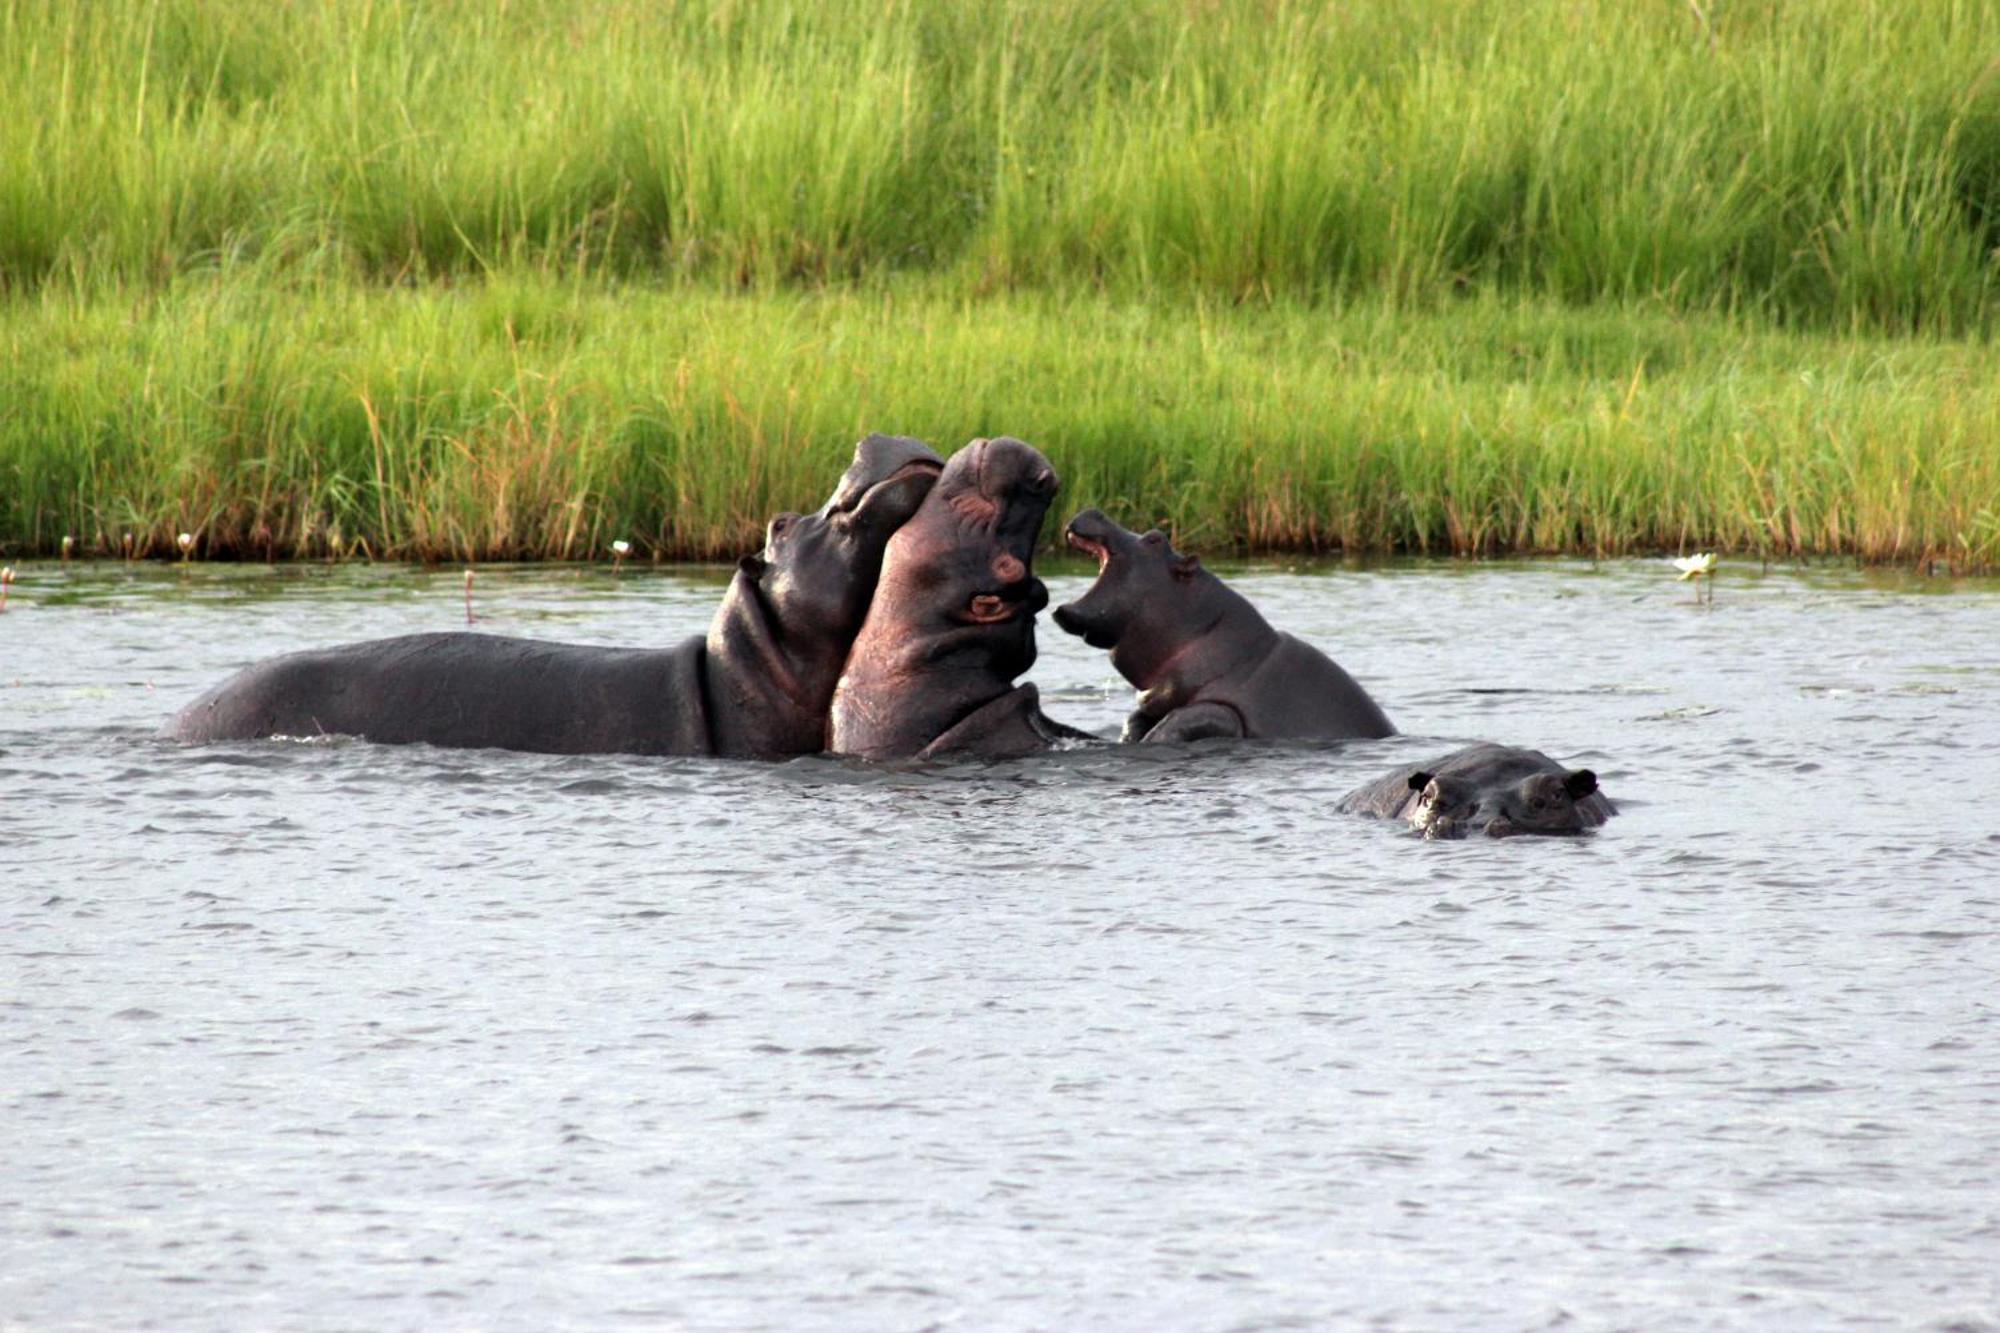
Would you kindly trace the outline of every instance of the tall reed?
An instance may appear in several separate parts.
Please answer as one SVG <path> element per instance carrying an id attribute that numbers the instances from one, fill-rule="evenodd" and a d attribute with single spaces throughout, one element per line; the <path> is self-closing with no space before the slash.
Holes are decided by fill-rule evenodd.
<path id="1" fill-rule="evenodd" d="M 825 281 L 911 268 L 952 274 L 968 291 L 1087 284 L 1134 297 L 1189 290 L 1228 300 L 1317 301 L 1383 292 L 1419 307 L 1477 287 L 1574 302 L 1639 299 L 1828 328 L 1983 333 L 1991 326 L 2000 226 L 2000 8 L 1964 0 L 1802 0 L 1690 5 L 1599 0 L 1421 0 L 1413 4 L 1190 4 L 1183 0 L 1041 0 L 973 6 L 938 0 L 737 0 L 719 5 L 427 4 L 412 0 L 242 6 L 225 0 L 0 0 L 0 282 L 27 291 L 52 282 L 156 282 L 232 255 L 330 255 L 376 281 L 530 268 L 571 274 L 696 275 L 706 282 Z"/>
<path id="2" fill-rule="evenodd" d="M 954 284 L 918 277 L 857 291 L 708 294 L 533 275 L 409 291 L 222 272 L 116 294 L 43 296 L 0 319 L 0 525 L 4 549 L 54 552 L 66 533 L 90 551 L 169 550 L 175 532 L 196 532 L 207 555 L 599 558 L 620 538 L 653 555 L 715 557 L 753 548 L 770 513 L 818 504 L 858 435 L 874 428 L 916 434 L 948 449 L 976 434 L 1018 433 L 1045 448 L 1065 480 L 1064 506 L 1099 505 L 1130 523 L 1164 522 L 1199 549 L 1615 553 L 1711 545 L 1774 556 L 1838 554 L 1988 568 L 2000 557 L 2000 355 L 1990 344 L 1763 331 L 1739 318 L 1571 308 L 1490 296 L 1415 315 L 1390 300 L 1342 307 L 1136 304 L 1096 295 L 1000 294 L 969 302 Z"/>
<path id="3" fill-rule="evenodd" d="M 744 547 L 771 509 L 814 502 L 855 434 L 882 427 L 953 442 L 1005 430 L 1048 445 L 1080 501 L 1176 523 L 1194 543 L 1247 548 L 1624 551 L 1709 542 L 1752 551 L 2000 563 L 1994 332 L 2000 219 L 2000 7 L 1966 0 L 1783 0 L 1634 6 L 1619 0 L 1420 0 L 1412 5 L 1162 0 L 736 0 L 714 5 L 376 0 L 241 6 L 226 0 L 0 0 L 0 551 L 144 547 L 193 531 L 215 555 L 584 556 L 623 536 L 658 554 L 717 555 Z"/>

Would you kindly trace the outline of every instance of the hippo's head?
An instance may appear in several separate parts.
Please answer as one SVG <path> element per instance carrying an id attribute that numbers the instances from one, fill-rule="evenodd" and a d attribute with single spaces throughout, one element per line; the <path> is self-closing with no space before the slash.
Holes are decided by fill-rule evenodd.
<path id="1" fill-rule="evenodd" d="M 922 506 L 889 542 L 875 596 L 833 699 L 830 749 L 876 759 L 912 756 L 979 707 L 1008 692 L 1035 659 L 1034 617 L 1047 604 L 1047 592 L 1030 567 L 1041 523 L 1059 485 L 1047 458 L 1022 441 L 1005 437 L 975 440 L 952 455 Z"/>
<path id="2" fill-rule="evenodd" d="M 810 514 L 782 513 L 769 520 L 764 549 L 739 561 L 739 571 L 754 581 L 782 635 L 840 637 L 842 651 L 861 625 L 875 590 L 888 539 L 915 513 L 939 477 L 944 463 L 929 447 L 912 438 L 870 434 L 856 445 L 854 460 L 821 510 Z"/>
<path id="3" fill-rule="evenodd" d="M 832 497 L 817 513 L 783 513 L 770 520 L 763 551 L 743 558 L 709 628 L 706 643 L 711 742 L 716 754 L 763 757 L 813 753 L 824 747 L 826 717 L 840 669 L 866 617 L 890 538 L 919 508 L 938 476 L 943 462 L 920 441 L 873 434 L 862 440 Z"/>
<path id="4" fill-rule="evenodd" d="M 1581 833 L 1603 821 L 1603 815 L 1580 804 L 1597 791 L 1597 778 L 1590 769 L 1559 772 L 1432 773 L 1420 770 L 1410 775 L 1407 786 L 1417 795 L 1407 814 L 1412 828 L 1427 839 L 1461 838 L 1472 835 L 1503 837 L 1521 834 L 1560 835 Z"/>
<path id="5" fill-rule="evenodd" d="M 1046 587 L 1032 574 L 1032 557 L 1046 510 L 1059 489 L 1056 474 L 1043 454 L 1016 438 L 975 439 L 951 456 L 919 516 L 898 535 L 889 558 L 899 577 L 900 615 L 934 633 L 964 629 L 992 631 L 977 637 L 993 641 L 1021 640 L 1027 654 L 1012 671 L 1025 670 L 1033 661 L 1033 618 L 1047 603 Z M 962 643 L 967 636 L 951 635 L 951 642 Z"/>
<path id="6" fill-rule="evenodd" d="M 1075 515 L 1064 533 L 1069 546 L 1097 558 L 1099 577 L 1083 596 L 1054 610 L 1057 626 L 1098 648 L 1111 649 L 1114 667 L 1143 690 L 1172 659 L 1178 649 L 1223 614 L 1223 604 L 1236 600 L 1221 582 L 1201 567 L 1198 557 L 1177 553 L 1163 531 L 1134 534 L 1092 508 Z"/>

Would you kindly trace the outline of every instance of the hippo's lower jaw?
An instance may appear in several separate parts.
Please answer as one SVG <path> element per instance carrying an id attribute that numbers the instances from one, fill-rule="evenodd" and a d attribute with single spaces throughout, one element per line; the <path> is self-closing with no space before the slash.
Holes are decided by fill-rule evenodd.
<path id="1" fill-rule="evenodd" d="M 1073 609 L 1072 605 L 1066 604 L 1055 609 L 1052 613 L 1053 621 L 1065 632 L 1082 638 L 1089 647 L 1108 651 L 1117 645 L 1118 639 L 1115 633 L 1087 622 Z"/>

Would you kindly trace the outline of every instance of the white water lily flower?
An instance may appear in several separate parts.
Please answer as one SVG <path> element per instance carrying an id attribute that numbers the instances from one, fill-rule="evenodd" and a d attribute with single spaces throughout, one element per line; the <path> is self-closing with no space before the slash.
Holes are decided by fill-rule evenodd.
<path id="1" fill-rule="evenodd" d="M 631 545 L 627 540 L 619 539 L 611 542 L 611 548 L 615 555 L 622 557 L 630 553 Z"/>
<path id="2" fill-rule="evenodd" d="M 184 552 L 190 551 L 194 543 L 194 538 L 192 534 L 187 532 L 181 532 L 176 539 L 179 549 Z"/>
<path id="3" fill-rule="evenodd" d="M 1703 552 L 1691 556 L 1675 558 L 1671 562 L 1676 569 L 1680 571 L 1679 577 L 1682 581 L 1710 575 L 1718 559 L 1714 552 Z"/>

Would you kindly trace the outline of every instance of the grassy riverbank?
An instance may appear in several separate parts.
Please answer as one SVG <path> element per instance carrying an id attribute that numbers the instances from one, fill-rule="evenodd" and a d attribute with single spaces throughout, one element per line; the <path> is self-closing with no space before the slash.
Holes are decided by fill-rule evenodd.
<path id="1" fill-rule="evenodd" d="M 944 445 L 1003 430 L 1044 444 L 1068 479 L 1068 500 L 1176 524 L 1197 545 L 1245 549 L 1624 550 L 1679 546 L 2000 564 L 2000 358 L 1991 339 L 2000 279 L 2000 10 L 1959 0 L 1629 5 L 1609 0 L 1431 0 L 1415 5 L 1086 0 L 984 6 L 868 0 L 693 5 L 344 3 L 244 6 L 211 0 L 0 1 L 0 552 L 51 551 L 66 533 L 92 549 L 162 551 L 183 530 L 214 555 L 588 556 L 620 536 L 672 557 L 742 549 L 771 510 L 814 502 L 861 430 L 916 432 Z"/>
<path id="2" fill-rule="evenodd" d="M 1986 345 L 1770 332 L 1723 320 L 1474 299 L 1423 315 L 1384 305 L 1319 308 L 1141 304 L 1031 293 L 972 299 L 913 280 L 864 291 L 730 295 L 520 279 L 404 292 L 351 285 L 269 286 L 223 277 L 183 281 L 163 293 L 16 307 L 0 327 L 0 456 L 14 481 L 0 497 L 0 529 L 45 552 L 67 532 L 92 549 L 169 551 L 174 532 L 194 531 L 211 554 L 585 557 L 624 537 L 665 555 L 722 555 L 750 547 L 769 512 L 818 503 L 858 434 L 875 427 L 915 433 L 948 448 L 975 434 L 1013 432 L 1044 446 L 1065 478 L 1065 506 L 1099 505 L 1131 522 L 1168 520 L 1199 548 L 1619 552 L 1700 544 L 1779 555 L 1833 553 L 1978 566 L 2000 562 L 2000 359 Z"/>

